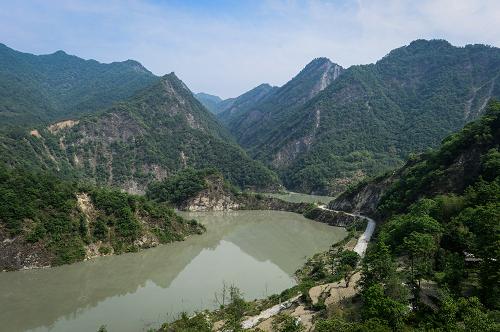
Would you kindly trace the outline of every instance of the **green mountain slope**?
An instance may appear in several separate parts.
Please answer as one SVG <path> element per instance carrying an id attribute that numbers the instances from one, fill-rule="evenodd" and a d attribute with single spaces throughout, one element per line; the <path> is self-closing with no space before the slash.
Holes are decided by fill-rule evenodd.
<path id="1" fill-rule="evenodd" d="M 500 102 L 491 102 L 481 118 L 465 126 L 462 130 L 447 137 L 438 149 L 413 158 L 402 168 L 395 172 L 362 185 L 331 202 L 329 207 L 350 210 L 363 210 L 379 217 L 378 234 L 364 261 L 361 293 L 363 300 L 362 313 L 365 321 L 376 317 L 397 331 L 412 327 L 419 330 L 480 331 L 498 331 L 499 321 L 492 310 L 500 309 Z M 410 301 L 412 310 L 405 309 Z M 381 188 L 377 193 L 373 188 Z"/>
<path id="2" fill-rule="evenodd" d="M 213 117 L 194 97 L 190 90 L 173 73 L 165 76 L 151 86 L 127 101 L 116 103 L 110 108 L 97 115 L 88 116 L 75 121 L 64 121 L 45 128 L 41 127 L 31 133 L 23 132 L 0 138 L 1 159 L 4 163 L 36 169 L 41 168 L 55 170 L 61 175 L 70 177 L 75 175 L 98 184 L 115 186 L 131 192 L 143 192 L 148 184 L 153 180 L 159 180 L 169 176 L 186 167 L 201 168 L 213 167 L 220 171 L 231 182 L 241 187 L 250 187 L 255 189 L 272 188 L 279 184 L 275 175 L 260 163 L 250 159 Z"/>
<path id="3" fill-rule="evenodd" d="M 73 182 L 65 182 L 45 173 L 32 173 L 0 166 L 0 270 L 12 270 L 70 263 L 97 256 L 133 251 L 183 239 L 185 236 L 203 231 L 203 227 L 193 221 L 188 222 L 179 216 L 169 207 L 155 203 L 139 196 L 135 196 L 112 190 L 78 185 Z"/>
<path id="4" fill-rule="evenodd" d="M 200 92 L 195 94 L 194 95 L 198 101 L 200 101 L 208 110 L 214 114 L 218 114 L 218 109 L 217 105 L 223 100 L 220 97 Z"/>
<path id="5" fill-rule="evenodd" d="M 159 79 L 137 62 L 130 60 L 105 64 L 92 60 L 86 60 L 58 51 L 52 54 L 38 56 L 13 50 L 0 43 L 0 126 L 32 124 L 68 118 L 95 112 L 101 108 L 110 106 L 113 102 L 130 97 L 136 92 Z"/>
<path id="6" fill-rule="evenodd" d="M 290 110 L 301 106 L 324 89 L 341 75 L 343 68 L 333 63 L 328 58 L 317 58 L 312 61 L 296 76 L 283 86 L 278 88 L 263 84 L 236 98 L 229 108 L 222 111 L 218 117 L 229 129 L 243 147 L 250 148 L 263 142 L 261 132 L 271 131 L 282 125 L 279 121 L 281 114 L 290 112 Z"/>
<path id="7" fill-rule="evenodd" d="M 397 166 L 412 152 L 420 152 L 437 145 L 445 136 L 483 113 L 487 102 L 490 98 L 500 96 L 500 49 L 481 45 L 471 45 L 464 47 L 455 47 L 442 40 L 419 40 L 391 52 L 375 64 L 350 67 L 324 90 L 301 107 L 282 107 L 278 104 L 268 117 L 252 122 L 252 129 L 240 128 L 233 132 L 250 154 L 274 167 L 281 175 L 286 186 L 294 190 L 337 193 L 344 189 L 348 184 Z"/>

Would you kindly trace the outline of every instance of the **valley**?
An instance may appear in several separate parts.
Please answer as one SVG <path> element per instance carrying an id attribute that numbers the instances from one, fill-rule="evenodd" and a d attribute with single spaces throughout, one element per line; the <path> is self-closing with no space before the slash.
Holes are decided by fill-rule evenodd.
<path id="1" fill-rule="evenodd" d="M 180 213 L 187 219 L 198 219 L 208 230 L 202 235 L 193 236 L 184 241 L 135 253 L 99 258 L 84 262 L 48 269 L 0 273 L 0 320 L 4 329 L 11 331 L 96 331 L 103 324 L 110 330 L 129 331 L 139 331 L 145 328 L 157 328 L 165 321 L 174 320 L 182 312 L 192 313 L 197 310 L 214 309 L 218 306 L 215 297 L 224 286 L 236 285 L 243 291 L 247 300 L 266 297 L 295 285 L 294 272 L 305 262 L 305 258 L 324 250 L 345 237 L 346 233 L 344 229 L 312 222 L 297 214 L 286 212 L 264 211 L 237 211 L 233 212 L 212 212 Z"/>
<path id="2" fill-rule="evenodd" d="M 271 332 L 452 331 L 497 331 L 500 325 L 500 248 L 500 48 L 481 44 L 455 46 L 443 39 L 417 39 L 393 50 L 373 63 L 344 67 L 325 57 L 316 57 L 282 86 L 262 83 L 237 97 L 223 98 L 204 92 L 194 92 L 175 72 L 158 76 L 135 60 L 103 63 L 60 52 L 43 55 L 25 54 L 0 43 L 0 331 L 108 331 L 221 332 L 246 330 Z"/>

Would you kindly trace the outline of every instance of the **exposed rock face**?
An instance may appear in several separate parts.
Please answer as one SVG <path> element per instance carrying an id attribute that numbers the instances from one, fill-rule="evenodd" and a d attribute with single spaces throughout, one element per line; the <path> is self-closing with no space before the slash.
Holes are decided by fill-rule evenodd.
<path id="1" fill-rule="evenodd" d="M 305 213 L 305 217 L 320 222 L 333 226 L 345 227 L 350 225 L 356 222 L 361 220 L 361 218 L 357 216 L 346 213 L 342 211 L 335 211 L 327 210 L 319 208 L 314 209 L 310 210 Z"/>
<path id="2" fill-rule="evenodd" d="M 381 198 L 395 180 L 397 179 L 393 175 L 388 177 L 384 177 L 378 180 L 371 181 L 358 187 L 354 191 L 345 192 L 328 204 L 328 209 L 359 213 L 361 214 L 374 215 Z"/>
<path id="3" fill-rule="evenodd" d="M 335 74 L 335 65 L 321 59 L 315 60 L 293 79 L 274 93 L 263 103 L 256 104 L 238 118 L 229 119 L 227 125 L 238 140 L 252 155 L 277 169 L 285 186 L 291 190 L 305 192 L 338 193 L 346 187 L 335 187 L 336 183 L 359 178 L 356 174 L 359 170 L 370 177 L 402 165 L 409 153 L 425 151 L 429 147 L 437 146 L 446 135 L 461 128 L 469 121 L 484 113 L 488 100 L 500 97 L 500 49 L 481 45 L 470 45 L 463 47 L 455 47 L 442 40 L 419 40 L 391 52 L 374 64 L 354 66 Z M 264 114 L 253 122 L 254 109 Z"/>
<path id="4" fill-rule="evenodd" d="M 272 87 L 266 84 L 261 85 L 236 98 L 220 103 L 221 107 L 226 104 L 226 108 L 218 114 L 218 118 L 224 123 L 237 138 L 239 143 L 246 147 L 255 146 L 260 137 L 259 133 L 264 130 L 271 130 L 282 125 L 278 117 L 308 102 L 326 88 L 341 75 L 344 69 L 326 58 L 317 58 L 312 61 L 293 78 L 282 87 Z M 305 136 L 297 140 L 308 141 Z"/>
<path id="5" fill-rule="evenodd" d="M 234 141 L 229 134 L 203 106 L 194 97 L 184 83 L 172 73 L 163 77 L 134 97 L 118 103 L 98 114 L 77 120 L 60 121 L 38 131 L 32 131 L 29 140 L 14 142 L 15 148 L 8 142 L 4 143 L 0 135 L 0 153 L 14 155 L 15 162 L 22 163 L 28 161 L 41 164 L 43 168 L 60 170 L 97 184 L 118 187 L 130 193 L 139 194 L 143 193 L 150 182 L 159 181 L 187 167 L 198 169 L 211 167 L 219 170 L 232 182 L 242 187 L 263 189 L 278 184 L 277 176 L 263 165 L 249 157 Z M 256 176 L 248 177 L 245 172 L 251 172 Z"/>
<path id="6" fill-rule="evenodd" d="M 334 210 L 338 210 L 363 214 L 368 215 L 376 215 L 378 205 L 385 194 L 389 192 L 397 181 L 406 181 L 406 178 L 413 168 L 420 164 L 428 162 L 426 155 L 421 155 L 413 159 L 408 161 L 404 166 L 393 172 L 369 181 L 359 186 L 353 190 L 345 192 L 329 203 L 328 208 Z M 488 147 L 484 147 L 467 149 L 457 155 L 444 167 L 440 170 L 444 175 L 426 184 L 422 189 L 421 196 L 433 196 L 452 192 L 455 193 L 460 193 L 473 183 L 473 179 L 476 179 L 480 173 L 481 167 L 481 155 L 487 151 Z"/>
<path id="7" fill-rule="evenodd" d="M 50 266 L 53 259 L 53 256 L 42 243 L 28 243 L 21 235 L 13 238 L 8 238 L 6 234 L 0 229 L 0 271 L 5 270 L 16 270 L 27 269 Z"/>
<path id="8" fill-rule="evenodd" d="M 71 128 L 80 122 L 77 120 L 64 120 L 66 121 L 61 121 L 53 124 L 48 127 L 48 129 L 51 133 L 55 133 L 60 130 L 62 129 Z"/>
<path id="9" fill-rule="evenodd" d="M 236 210 L 240 208 L 240 204 L 236 200 L 234 195 L 225 189 L 225 185 L 223 180 L 220 176 L 212 175 L 206 179 L 206 188 L 198 193 L 193 197 L 184 202 L 180 207 L 180 209 L 188 211 L 219 211 Z"/>

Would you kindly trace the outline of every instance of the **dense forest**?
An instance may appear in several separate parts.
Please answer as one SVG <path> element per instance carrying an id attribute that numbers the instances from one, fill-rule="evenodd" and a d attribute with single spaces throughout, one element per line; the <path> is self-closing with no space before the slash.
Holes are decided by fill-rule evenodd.
<path id="1" fill-rule="evenodd" d="M 360 294 L 362 299 L 361 316 L 363 323 L 348 322 L 338 317 L 333 317 L 317 324 L 318 331 L 361 331 L 363 326 L 391 330 L 480 331 L 497 331 L 499 327 L 500 290 L 500 103 L 492 101 L 483 117 L 446 138 L 439 149 L 414 157 L 382 198 L 377 213 L 381 221 L 377 236 L 362 263 L 362 278 Z"/>
<path id="2" fill-rule="evenodd" d="M 319 254 L 309 260 L 297 273 L 299 285 L 260 301 L 246 302 L 237 288 L 230 287 L 228 303 L 217 311 L 191 316 L 181 316 L 179 320 L 163 325 L 160 331 L 211 331 L 215 321 L 221 320 L 226 328 L 236 331 L 241 330 L 241 321 L 247 316 L 255 315 L 263 310 L 299 294 L 305 309 L 314 313 L 313 323 L 314 331 L 324 332 L 401 331 L 499 331 L 500 324 L 500 102 L 491 102 L 483 116 L 445 139 L 440 148 L 414 157 L 401 169 L 384 177 L 397 176 L 396 180 L 391 182 L 373 214 L 378 220 L 377 232 L 363 259 L 344 247 L 356 229 L 351 227 L 347 238 L 336 244 L 327 252 Z M 361 272 L 353 296 L 329 305 L 320 295 L 314 304 L 310 290 L 344 280 L 345 284 L 332 292 L 340 292 L 349 287 L 349 279 Z M 306 330 L 304 323 L 286 313 L 280 313 L 272 320 L 270 330 L 278 332 L 298 332 Z M 361 192 L 370 185 L 369 181 L 352 190 Z"/>
<path id="3" fill-rule="evenodd" d="M 42 127 L 38 126 L 31 130 L 12 130 L 0 137 L 0 160 L 9 165 L 16 165 L 35 170 L 45 169 L 66 178 L 83 178 L 95 184 L 115 186 L 136 193 L 142 193 L 150 182 L 170 176 L 182 169 L 188 167 L 199 169 L 210 167 L 216 168 L 232 183 L 242 188 L 265 189 L 271 190 L 279 185 L 278 177 L 262 164 L 251 159 L 234 141 L 230 135 L 202 105 L 194 97 L 187 87 L 172 73 L 163 77 L 133 97 L 118 103 L 96 115 L 90 115 L 74 121 L 61 122 L 59 126 Z"/>
<path id="4" fill-rule="evenodd" d="M 130 97 L 138 91 L 152 84 L 158 78 L 137 62 L 130 60 L 105 64 L 92 60 L 85 60 L 61 51 L 46 55 L 35 55 L 16 51 L 0 43 L 0 130 L 6 127 L 13 127 L 30 125 L 74 117 L 96 112 L 116 101 Z"/>
<path id="5" fill-rule="evenodd" d="M 134 251 L 164 243 L 181 240 L 186 236 L 204 231 L 203 227 L 194 221 L 188 221 L 175 214 L 171 207 L 151 201 L 142 196 L 131 195 L 114 190 L 60 180 L 52 175 L 41 172 L 35 173 L 0 166 L 0 249 L 0 270 L 63 264 L 71 263 L 95 256 Z"/>
<path id="6" fill-rule="evenodd" d="M 286 187 L 292 190 L 308 192 L 338 193 L 364 178 L 374 176 L 401 165 L 413 153 L 425 152 L 428 148 L 437 146 L 445 136 L 459 129 L 482 113 L 489 98 L 500 97 L 500 87 L 498 73 L 500 69 L 500 49 L 482 45 L 468 45 L 464 47 L 455 47 L 443 40 L 417 40 L 408 45 L 394 50 L 374 64 L 353 66 L 345 70 L 323 90 L 302 105 L 290 105 L 285 102 L 269 104 L 270 96 L 228 120 L 222 118 L 233 133 L 250 155 L 264 162 L 279 173 Z M 321 79 L 321 73 L 308 77 L 310 85 L 301 85 L 306 92 L 307 87 Z"/>

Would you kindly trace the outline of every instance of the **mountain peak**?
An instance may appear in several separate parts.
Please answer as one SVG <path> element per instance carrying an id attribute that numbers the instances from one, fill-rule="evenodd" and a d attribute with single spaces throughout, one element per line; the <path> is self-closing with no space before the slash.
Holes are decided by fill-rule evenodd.
<path id="1" fill-rule="evenodd" d="M 449 42 L 443 39 L 432 39 L 428 40 L 424 39 L 419 39 L 412 41 L 408 46 L 408 48 L 430 47 L 453 47 Z"/>
<path id="2" fill-rule="evenodd" d="M 68 55 L 65 51 L 61 50 L 57 50 L 57 51 L 52 54 L 52 55 L 61 56 L 66 56 Z"/>
<path id="3" fill-rule="evenodd" d="M 329 58 L 325 57 L 317 57 L 319 58 L 315 58 L 305 67 L 312 65 L 319 65 L 330 64 L 334 64 Z"/>

